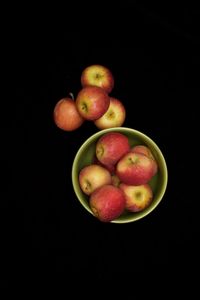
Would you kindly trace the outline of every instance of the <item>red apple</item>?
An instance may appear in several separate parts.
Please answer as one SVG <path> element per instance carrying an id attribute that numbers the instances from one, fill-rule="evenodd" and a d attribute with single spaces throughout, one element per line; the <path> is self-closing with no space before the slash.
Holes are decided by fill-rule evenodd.
<path id="1" fill-rule="evenodd" d="M 144 145 L 138 145 L 134 146 L 131 150 L 131 152 L 140 153 L 141 153 L 152 159 L 154 164 L 154 175 L 156 174 L 158 170 L 158 166 L 156 161 L 150 149 L 148 149 L 150 148 Z"/>
<path id="2" fill-rule="evenodd" d="M 107 110 L 109 106 L 110 102 L 110 98 L 106 92 L 101 88 L 100 87 L 88 86 L 89 87 L 82 88 L 79 92 L 76 99 L 76 103 L 77 109 L 80 114 L 84 119 L 89 120 L 95 120 L 101 117 Z"/>
<path id="3" fill-rule="evenodd" d="M 98 159 L 102 164 L 109 165 L 115 165 L 122 156 L 127 153 L 130 149 L 129 141 L 127 137 L 123 134 L 118 132 L 108 132 L 99 138 L 96 145 L 96 155 Z"/>
<path id="4" fill-rule="evenodd" d="M 100 65 L 93 65 L 86 67 L 83 71 L 81 75 L 81 81 L 82 87 L 91 86 L 97 86 L 102 88 L 108 93 L 110 93 L 114 86 L 114 79 L 112 73 L 107 67 Z"/>
<path id="5" fill-rule="evenodd" d="M 66 97 L 67 98 L 63 98 L 57 102 L 54 108 L 53 116 L 55 124 L 61 129 L 67 131 L 72 131 L 80 127 L 84 121 L 84 120 L 77 110 L 75 102 L 70 98 Z"/>
<path id="6" fill-rule="evenodd" d="M 123 183 L 131 185 L 141 185 L 146 183 L 153 177 L 154 173 L 154 164 L 153 160 L 143 154 L 139 153 L 130 152 L 126 154 L 118 161 L 116 168 L 116 173 L 119 178 L 121 181 Z"/>
<path id="7" fill-rule="evenodd" d="M 124 211 L 125 207 L 125 198 L 124 194 L 121 189 L 112 185 L 105 185 L 95 190 L 91 195 L 89 201 L 90 207 L 95 216 L 101 221 L 104 222 L 109 222 L 115 219 L 121 215 Z"/>
<path id="8" fill-rule="evenodd" d="M 136 186 L 131 185 L 127 185 L 123 183 L 121 183 L 120 186 L 120 188 L 124 193 L 126 201 L 125 208 L 129 211 L 133 212 L 137 212 L 142 210 L 149 206 L 153 199 L 153 193 L 151 188 L 149 184 L 140 185 Z"/>
<path id="9" fill-rule="evenodd" d="M 96 126 L 100 129 L 112 128 L 113 127 L 118 127 L 122 126 L 125 120 L 126 115 L 126 111 L 124 106 L 121 101 L 115 98 L 111 97 L 110 98 L 110 104 L 108 109 L 103 115 L 103 116 L 98 119 L 94 122 Z"/>
<path id="10" fill-rule="evenodd" d="M 90 195 L 93 192 L 98 188 L 103 185 L 107 184 L 111 184 L 112 181 L 110 172 L 105 168 L 99 165 L 95 164 L 93 164 L 83 167 L 79 173 L 79 183 L 80 187 L 82 190 L 86 195 Z"/>

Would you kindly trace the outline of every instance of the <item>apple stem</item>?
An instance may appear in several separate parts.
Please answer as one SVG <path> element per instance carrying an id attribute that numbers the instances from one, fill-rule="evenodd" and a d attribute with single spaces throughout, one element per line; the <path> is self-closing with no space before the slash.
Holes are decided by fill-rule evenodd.
<path id="1" fill-rule="evenodd" d="M 73 101 L 74 99 L 74 95 L 71 91 L 69 94 L 71 97 Z"/>

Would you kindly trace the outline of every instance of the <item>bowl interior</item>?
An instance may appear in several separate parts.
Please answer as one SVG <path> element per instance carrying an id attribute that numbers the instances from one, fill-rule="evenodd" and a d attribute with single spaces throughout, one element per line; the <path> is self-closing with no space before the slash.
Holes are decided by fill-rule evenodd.
<path id="1" fill-rule="evenodd" d="M 143 133 L 133 129 L 129 128 L 121 127 L 111 128 L 99 131 L 87 139 L 82 145 L 79 149 L 74 159 L 72 167 L 72 182 L 75 193 L 80 202 L 85 208 L 89 213 L 93 214 L 89 206 L 89 197 L 83 193 L 79 185 L 78 176 L 80 171 L 83 167 L 92 163 L 95 155 L 95 149 L 97 140 L 103 135 L 108 132 L 119 132 L 124 134 L 128 137 L 129 141 L 131 147 L 137 145 L 142 144 L 148 146 L 152 152 L 158 164 L 158 171 L 156 175 L 149 181 L 149 183 L 153 191 L 154 197 L 152 203 L 145 209 L 139 212 L 124 212 L 120 217 L 110 222 L 115 223 L 126 223 L 135 221 L 142 218 L 148 214 L 158 205 L 162 198 L 165 192 L 167 184 L 167 168 L 165 160 L 163 155 L 161 151 L 154 141 L 147 136 Z"/>

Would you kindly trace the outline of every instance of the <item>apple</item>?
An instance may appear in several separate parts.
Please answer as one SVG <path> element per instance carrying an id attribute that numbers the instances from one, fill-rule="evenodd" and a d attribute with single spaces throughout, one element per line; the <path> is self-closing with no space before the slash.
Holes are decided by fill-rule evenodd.
<path id="1" fill-rule="evenodd" d="M 110 172 L 105 168 L 99 165 L 95 164 L 91 164 L 82 168 L 79 173 L 79 184 L 81 189 L 86 195 L 90 195 L 93 192 L 98 188 L 103 185 L 107 184 L 111 184 L 112 181 Z"/>
<path id="2" fill-rule="evenodd" d="M 110 93 L 112 90 L 114 86 L 114 78 L 111 71 L 106 67 L 101 65 L 95 64 L 96 65 L 91 65 L 85 68 L 82 73 L 81 76 L 81 83 L 82 87 L 91 86 L 97 86 L 102 88 L 108 93 Z"/>
<path id="3" fill-rule="evenodd" d="M 96 156 L 99 161 L 103 164 L 108 165 L 115 165 L 120 158 L 125 154 L 130 151 L 130 147 L 128 137 L 123 134 L 119 132 L 108 132 L 100 137 L 96 145 Z"/>
<path id="4" fill-rule="evenodd" d="M 120 186 L 120 188 L 124 193 L 126 201 L 125 208 L 129 211 L 133 212 L 137 212 L 142 210 L 149 206 L 153 199 L 153 193 L 151 188 L 149 184 L 140 185 L 136 186 L 132 185 L 127 185 L 123 183 L 121 183 Z"/>
<path id="5" fill-rule="evenodd" d="M 80 114 L 84 119 L 89 120 L 95 120 L 101 117 L 107 110 L 109 106 L 110 102 L 110 98 L 108 95 L 102 88 L 93 86 L 89 86 L 81 89 L 78 94 L 76 99 L 76 103 L 77 109 Z"/>
<path id="6" fill-rule="evenodd" d="M 125 120 L 126 115 L 126 111 L 124 106 L 121 101 L 115 98 L 111 97 L 110 98 L 110 104 L 107 111 L 103 114 L 104 115 L 95 121 L 94 122 L 96 126 L 100 129 L 112 128 L 113 127 L 118 127 L 122 126 Z"/>
<path id="7" fill-rule="evenodd" d="M 138 145 L 134 146 L 131 150 L 131 152 L 140 153 L 141 153 L 152 159 L 152 160 L 154 164 L 154 175 L 156 174 L 158 170 L 158 166 L 154 156 L 153 155 L 150 149 L 148 149 L 150 148 L 144 145 Z"/>
<path id="8" fill-rule="evenodd" d="M 56 103 L 53 113 L 53 118 L 56 125 L 61 129 L 67 131 L 72 131 L 80 127 L 84 121 L 84 120 L 77 110 L 75 102 L 70 98 L 66 97 L 61 99 Z"/>
<path id="9" fill-rule="evenodd" d="M 105 222 L 109 222 L 115 219 L 121 215 L 124 212 L 125 208 L 125 196 L 121 189 L 112 185 L 104 185 L 93 192 L 90 197 L 89 202 L 90 207 L 93 213 L 100 221 Z"/>
<path id="10" fill-rule="evenodd" d="M 116 166 L 116 174 L 119 178 L 121 182 L 126 184 L 133 185 L 141 185 L 146 183 L 153 177 L 154 173 L 154 163 L 152 159 L 143 154 L 139 153 L 130 152 L 126 154 L 125 154 L 118 162 Z"/>

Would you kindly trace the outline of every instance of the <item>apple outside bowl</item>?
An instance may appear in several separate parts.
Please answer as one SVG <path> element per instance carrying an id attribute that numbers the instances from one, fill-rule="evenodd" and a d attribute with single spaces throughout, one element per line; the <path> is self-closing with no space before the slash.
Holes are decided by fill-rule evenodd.
<path id="1" fill-rule="evenodd" d="M 165 193 L 167 185 L 168 178 L 168 174 L 166 162 L 164 157 L 161 151 L 155 142 L 149 137 L 143 133 L 134 129 L 130 128 L 122 127 L 111 128 L 102 130 L 97 132 L 88 138 L 81 146 L 75 156 L 72 166 L 72 182 L 75 194 L 83 207 L 91 214 L 94 215 L 89 205 L 89 197 L 83 193 L 80 187 L 79 182 L 78 176 L 80 171 L 83 167 L 92 163 L 95 155 L 95 149 L 96 143 L 101 136 L 109 132 L 118 132 L 123 134 L 127 136 L 131 147 L 141 144 L 145 145 L 150 148 L 157 162 L 158 166 L 158 171 L 156 175 L 148 182 L 152 189 L 153 193 L 153 200 L 150 205 L 141 211 L 137 212 L 130 212 L 126 211 L 117 218 L 111 221 L 111 223 L 128 223 L 133 222 L 142 218 L 146 216 L 154 210 L 158 205 L 162 199 Z"/>

